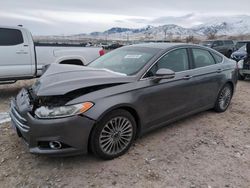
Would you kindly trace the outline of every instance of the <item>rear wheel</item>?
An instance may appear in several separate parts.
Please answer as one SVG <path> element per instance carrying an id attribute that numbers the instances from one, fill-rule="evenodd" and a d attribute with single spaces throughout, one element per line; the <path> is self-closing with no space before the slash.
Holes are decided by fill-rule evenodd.
<path id="1" fill-rule="evenodd" d="M 131 145 L 134 140 L 136 132 L 136 123 L 134 117 L 128 112 L 124 110 L 115 110 L 110 113 L 103 118 L 95 127 L 91 136 L 91 148 L 94 154 L 99 157 L 105 159 L 112 159 L 122 155 L 127 152 Z"/>
<path id="2" fill-rule="evenodd" d="M 226 111 L 230 104 L 232 98 L 233 92 L 232 88 L 230 84 L 226 84 L 221 90 L 219 93 L 215 106 L 215 111 L 220 112 L 222 112 Z"/>

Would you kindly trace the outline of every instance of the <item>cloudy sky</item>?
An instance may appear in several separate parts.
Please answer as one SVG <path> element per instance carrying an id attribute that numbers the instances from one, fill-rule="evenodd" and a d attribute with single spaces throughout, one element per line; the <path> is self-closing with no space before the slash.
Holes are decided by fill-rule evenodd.
<path id="1" fill-rule="evenodd" d="M 144 27 L 147 25 L 177 24 L 185 27 L 189 27 L 200 24 L 207 20 L 210 16 L 217 17 L 226 16 L 228 17 L 238 15 L 250 15 L 249 9 L 250 5 L 250 0 L 244 0 L 233 1 L 225 0 L 211 0 L 207 1 L 199 0 L 117 0 L 107 0 L 103 1 L 99 0 L 6 0 L 1 0 L 0 5 L 0 25 L 16 25 L 21 24 L 30 29 L 33 34 L 38 35 L 62 34 L 65 35 L 69 34 L 86 33 L 97 31 L 103 31 L 112 27 L 124 27 L 137 28 Z"/>

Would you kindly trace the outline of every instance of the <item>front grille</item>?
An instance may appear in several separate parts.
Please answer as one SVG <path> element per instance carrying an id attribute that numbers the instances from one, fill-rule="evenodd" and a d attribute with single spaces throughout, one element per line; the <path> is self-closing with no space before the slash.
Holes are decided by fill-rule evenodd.
<path id="1" fill-rule="evenodd" d="M 25 124 L 27 123 L 26 119 L 23 118 L 16 109 L 12 101 L 11 107 L 10 116 L 12 120 L 15 124 L 21 131 L 28 132 L 30 128 L 30 127 Z"/>

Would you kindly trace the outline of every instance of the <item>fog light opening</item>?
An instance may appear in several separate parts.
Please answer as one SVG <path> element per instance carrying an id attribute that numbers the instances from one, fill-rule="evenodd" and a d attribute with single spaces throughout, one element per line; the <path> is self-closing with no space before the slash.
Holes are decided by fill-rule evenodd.
<path id="1" fill-rule="evenodd" d="M 50 148 L 56 150 L 57 149 L 61 149 L 62 147 L 62 146 L 61 142 L 57 141 L 53 141 L 49 142 L 49 144 Z"/>

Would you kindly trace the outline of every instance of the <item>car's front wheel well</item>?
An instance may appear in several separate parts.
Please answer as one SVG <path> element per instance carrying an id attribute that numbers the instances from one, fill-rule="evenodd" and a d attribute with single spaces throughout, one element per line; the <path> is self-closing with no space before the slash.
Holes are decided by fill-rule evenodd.
<path id="1" fill-rule="evenodd" d="M 117 109 L 122 109 L 128 111 L 135 119 L 137 128 L 136 133 L 136 139 L 138 137 L 141 131 L 141 124 L 139 116 L 136 110 L 130 107 L 122 107 Z"/>
<path id="2" fill-rule="evenodd" d="M 68 60 L 64 60 L 59 63 L 59 64 L 63 64 L 76 65 L 81 65 L 81 66 L 85 64 L 80 60 L 78 59 L 70 59 Z"/>
<path id="3" fill-rule="evenodd" d="M 89 136 L 88 145 L 88 149 L 90 153 L 91 151 L 91 147 L 90 143 L 92 134 L 93 134 L 93 129 L 94 131 L 95 126 L 97 126 L 99 121 L 104 117 L 110 113 L 117 110 L 124 110 L 128 112 L 134 117 L 136 124 L 136 131 L 135 140 L 140 135 L 141 129 L 141 124 L 139 116 L 136 110 L 128 106 L 120 106 L 122 107 L 118 107 L 110 110 L 105 113 L 102 117 L 102 118 L 99 119 L 94 126 L 91 131 Z"/>
<path id="4" fill-rule="evenodd" d="M 227 84 L 230 85 L 231 89 L 232 89 L 232 93 L 234 93 L 234 85 L 231 81 L 227 81 L 229 82 L 226 82 L 224 86 Z"/>

